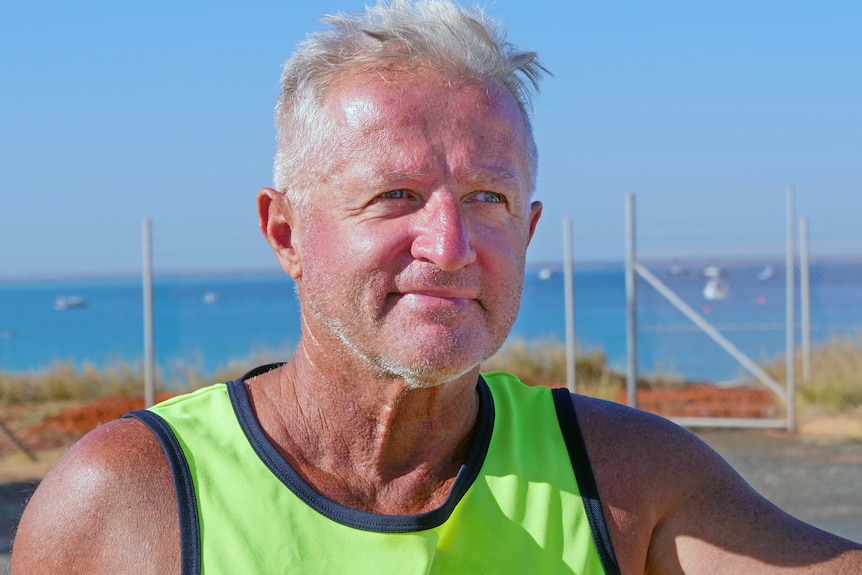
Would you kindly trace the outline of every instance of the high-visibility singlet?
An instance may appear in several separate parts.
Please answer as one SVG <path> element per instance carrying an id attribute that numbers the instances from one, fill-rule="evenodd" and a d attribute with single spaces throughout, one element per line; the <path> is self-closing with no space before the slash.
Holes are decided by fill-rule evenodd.
<path id="1" fill-rule="evenodd" d="M 432 511 L 411 515 L 382 515 L 349 509 L 320 495 L 293 470 L 266 437 L 251 407 L 244 380 L 274 367 L 266 365 L 237 380 L 177 397 L 146 410 L 128 414 L 144 422 L 159 439 L 172 470 L 180 517 L 183 575 L 304 574 L 473 574 L 480 573 L 592 574 L 619 573 L 568 391 L 526 386 L 509 373 L 499 372 L 484 373 L 477 384 L 480 406 L 474 441 L 445 503 Z"/>

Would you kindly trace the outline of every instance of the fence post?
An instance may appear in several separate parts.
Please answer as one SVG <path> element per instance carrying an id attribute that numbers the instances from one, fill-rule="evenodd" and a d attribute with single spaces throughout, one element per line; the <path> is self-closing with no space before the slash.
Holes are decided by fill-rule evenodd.
<path id="1" fill-rule="evenodd" d="M 626 376 L 627 398 L 628 406 L 637 407 L 637 343 L 636 320 L 636 287 L 635 264 L 636 253 L 635 242 L 635 196 L 629 192 L 626 196 L 625 212 L 626 218 L 626 252 L 625 275 L 627 322 L 626 338 L 627 346 L 627 372 Z"/>
<path id="2" fill-rule="evenodd" d="M 142 275 L 143 289 L 144 363 L 144 398 L 145 408 L 154 405 L 154 361 L 153 328 L 153 304 L 152 271 L 151 226 L 150 219 L 143 219 L 143 271 Z"/>
<path id="3" fill-rule="evenodd" d="M 808 219 L 804 217 L 800 219 L 800 283 L 801 327 L 801 345 L 803 381 L 809 381 L 811 377 L 811 331 L 810 308 L 809 242 L 808 231 Z"/>
<path id="4" fill-rule="evenodd" d="M 564 246 L 564 269 L 566 328 L 566 353 L 567 387 L 571 393 L 576 392 L 576 344 L 574 324 L 574 288 L 572 252 L 572 223 L 570 217 L 563 217 Z"/>
<path id="5" fill-rule="evenodd" d="M 794 187 L 788 184 L 786 196 L 786 313 L 786 391 L 787 417 L 787 431 L 796 432 L 795 379 L 795 320 L 794 316 L 795 306 L 795 239 L 794 226 L 795 222 L 794 207 Z"/>
<path id="6" fill-rule="evenodd" d="M 20 450 L 33 462 L 37 462 L 38 458 L 16 435 L 5 423 L 1 417 L 0 420 L 0 431 L 3 431 L 16 447 Z"/>

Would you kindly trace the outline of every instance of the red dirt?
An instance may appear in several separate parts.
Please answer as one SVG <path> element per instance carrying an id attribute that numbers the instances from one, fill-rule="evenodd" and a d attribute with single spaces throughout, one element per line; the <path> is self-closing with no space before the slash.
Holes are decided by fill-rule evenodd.
<path id="1" fill-rule="evenodd" d="M 17 438 L 29 449 L 33 451 L 47 450 L 66 447 L 99 425 L 119 418 L 127 413 L 144 407 L 143 398 L 122 396 L 111 396 L 83 405 L 66 408 L 56 415 L 49 416 L 43 421 L 16 431 Z M 155 400 L 160 401 L 170 398 L 172 394 L 160 394 Z"/>
<path id="2" fill-rule="evenodd" d="M 667 417 L 763 418 L 780 416 L 778 407 L 780 403 L 774 393 L 768 389 L 749 387 L 720 386 L 709 384 L 689 384 L 672 387 L 660 388 L 644 386 L 639 387 L 637 393 L 637 408 Z M 627 393 L 624 389 L 613 400 L 619 403 L 627 404 Z M 563 384 L 540 384 L 549 387 L 561 387 Z"/>
<path id="3" fill-rule="evenodd" d="M 722 387 L 710 385 L 692 385 L 683 388 L 661 389 L 639 389 L 637 396 L 638 408 L 668 417 L 716 417 L 761 418 L 778 416 L 777 397 L 771 390 L 759 388 L 739 387 Z M 622 403 L 626 401 L 626 396 L 623 392 L 617 400 Z"/>
<path id="4" fill-rule="evenodd" d="M 777 411 L 774 393 L 764 389 L 723 387 L 708 385 L 692 385 L 685 387 L 662 389 L 641 388 L 638 392 L 638 408 L 665 416 L 704 417 L 775 417 Z M 18 439 L 31 451 L 41 451 L 68 447 L 85 434 L 101 424 L 121 417 L 128 412 L 143 408 L 143 399 L 134 397 L 115 396 L 94 401 L 90 404 L 69 407 L 37 423 L 24 427 L 14 426 L 12 421 L 7 421 L 13 429 Z M 0 436 L 0 454 L 14 450 L 14 446 L 6 444 L 8 438 Z M 619 394 L 617 402 L 626 403 L 626 396 L 624 392 Z M 165 394 L 157 397 L 157 402 L 166 399 L 171 395 Z"/>

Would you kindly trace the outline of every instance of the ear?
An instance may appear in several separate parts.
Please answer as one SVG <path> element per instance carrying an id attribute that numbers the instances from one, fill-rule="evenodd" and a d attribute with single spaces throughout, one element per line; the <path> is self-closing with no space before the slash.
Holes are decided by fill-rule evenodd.
<path id="1" fill-rule="evenodd" d="M 532 238 L 541 215 L 543 206 L 540 201 L 534 201 L 531 205 L 531 209 L 529 229 L 528 243 Z"/>
<path id="2" fill-rule="evenodd" d="M 286 195 L 271 188 L 262 188 L 257 197 L 260 228 L 267 241 L 275 253 L 283 270 L 296 281 L 301 277 L 301 253 L 297 231 L 297 222 L 294 209 Z"/>

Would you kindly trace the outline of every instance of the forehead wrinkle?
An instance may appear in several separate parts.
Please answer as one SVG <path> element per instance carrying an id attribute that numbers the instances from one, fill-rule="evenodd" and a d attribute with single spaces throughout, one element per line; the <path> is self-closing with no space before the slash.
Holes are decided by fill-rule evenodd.
<path id="1" fill-rule="evenodd" d="M 373 170 L 371 177 L 378 181 L 385 182 L 403 182 L 427 179 L 427 172 L 416 170 L 402 170 L 398 169 L 394 170 L 382 169 Z"/>
<path id="2" fill-rule="evenodd" d="M 442 176 L 453 176 L 455 180 L 465 185 L 484 185 L 489 184 L 509 188 L 519 188 L 523 182 L 521 176 L 507 169 L 466 167 L 456 168 L 452 170 L 445 166 Z M 424 169 L 391 169 L 382 168 L 370 170 L 369 177 L 376 181 L 387 182 L 403 182 L 428 180 L 432 177 L 432 173 Z"/>
<path id="3" fill-rule="evenodd" d="M 520 113 L 499 86 L 480 82 L 457 82 L 458 91 L 467 98 L 456 101 L 447 100 L 445 105 L 455 105 L 457 112 L 448 125 L 439 126 L 422 113 L 442 105 L 427 93 L 428 82 L 433 88 L 454 80 L 448 76 L 420 74 L 414 72 L 396 82 L 385 82 L 377 75 L 371 75 L 370 82 L 360 88 L 355 85 L 345 94 L 332 89 L 328 102 L 341 125 L 345 127 L 338 144 L 352 161 L 352 171 L 366 172 L 368 179 L 382 185 L 412 182 L 431 183 L 441 177 L 450 178 L 466 187 L 500 187 L 506 191 L 528 191 L 528 167 L 516 141 L 524 138 L 523 126 L 516 116 Z M 496 118 L 488 125 L 477 126 L 476 111 L 480 116 L 494 109 Z M 359 71 L 358 75 L 341 75 L 338 82 L 348 86 L 369 71 Z M 410 100 L 410 110 L 405 110 L 405 100 Z M 409 145 L 415 140 L 417 147 Z"/>
<path id="4" fill-rule="evenodd" d="M 520 186 L 522 178 L 514 172 L 501 168 L 494 168 L 468 167 L 456 168 L 454 176 L 460 181 L 469 184 L 493 184 L 508 187 L 516 188 Z"/>

